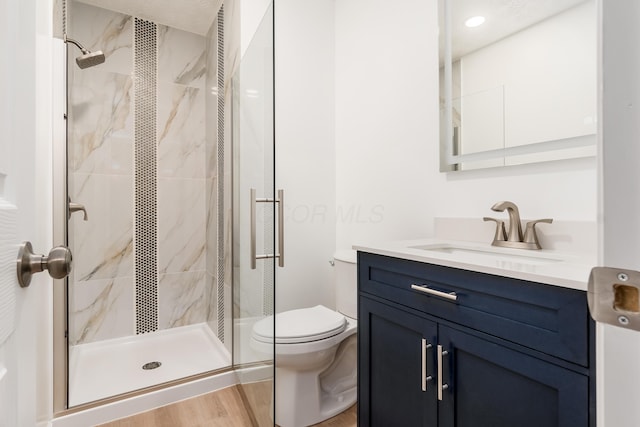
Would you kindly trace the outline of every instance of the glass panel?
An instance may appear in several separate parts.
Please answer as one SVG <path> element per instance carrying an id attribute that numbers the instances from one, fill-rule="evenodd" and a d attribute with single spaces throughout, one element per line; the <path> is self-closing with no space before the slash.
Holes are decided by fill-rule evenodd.
<path id="1" fill-rule="evenodd" d="M 232 366 L 231 286 L 225 286 L 224 245 L 231 219 L 223 200 L 231 194 L 218 195 L 218 182 L 225 182 L 217 162 L 224 151 L 224 139 L 218 138 L 231 130 L 218 129 L 225 101 L 218 98 L 218 75 L 227 60 L 223 55 L 221 13 L 212 10 L 203 34 L 189 31 L 74 1 L 69 2 L 68 36 L 95 54 L 102 50 L 107 60 L 97 66 L 74 43 L 68 43 L 68 188 L 70 207 L 67 241 L 74 254 L 74 269 L 68 282 L 69 402 L 70 407 Z"/>
<path id="2" fill-rule="evenodd" d="M 252 331 L 257 322 L 261 322 L 262 328 L 272 333 L 274 326 L 274 295 L 276 258 L 268 257 L 276 253 L 275 242 L 275 215 L 276 209 L 274 185 L 273 44 L 273 11 L 271 3 L 255 28 L 242 27 L 242 37 L 248 34 L 251 40 L 243 54 L 241 62 L 233 78 L 234 217 L 233 274 L 234 298 L 234 364 L 239 375 L 242 390 L 259 425 L 273 425 L 273 401 L 272 396 L 274 348 L 272 339 L 256 340 L 252 338 Z"/>

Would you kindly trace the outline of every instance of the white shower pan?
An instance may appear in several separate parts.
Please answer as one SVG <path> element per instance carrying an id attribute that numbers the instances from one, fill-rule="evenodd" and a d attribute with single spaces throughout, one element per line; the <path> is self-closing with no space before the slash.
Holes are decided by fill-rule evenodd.
<path id="1" fill-rule="evenodd" d="M 146 334 L 72 346 L 69 355 L 69 407 L 72 407 L 194 375 L 229 367 L 231 363 L 231 355 L 205 323 L 204 323 L 153 332 Z M 150 369 L 143 369 L 146 364 Z"/>

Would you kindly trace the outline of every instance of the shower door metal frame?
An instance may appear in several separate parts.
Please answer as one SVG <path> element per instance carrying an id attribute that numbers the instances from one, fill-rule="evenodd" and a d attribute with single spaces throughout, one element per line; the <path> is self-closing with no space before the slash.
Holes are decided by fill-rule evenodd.
<path id="1" fill-rule="evenodd" d="M 60 79 L 63 87 L 65 101 L 64 106 L 63 117 L 55 117 L 57 110 L 53 108 L 54 115 L 53 119 L 54 137 L 52 143 L 52 180 L 53 242 L 54 246 L 61 245 L 67 246 L 68 209 L 67 172 L 67 147 L 68 123 L 67 119 L 68 105 L 68 48 L 60 39 L 64 53 L 59 55 L 54 42 L 54 69 L 63 69 L 63 74 Z M 54 416 L 58 415 L 67 410 L 68 403 L 68 276 L 67 278 L 53 281 L 53 372 L 53 412 Z M 64 120 L 64 125 L 60 126 L 64 131 L 64 138 L 56 138 L 56 132 L 58 120 Z M 60 66 L 56 60 L 60 57 L 64 58 L 64 66 Z M 53 76 L 57 76 L 55 70 Z"/>
<path id="2" fill-rule="evenodd" d="M 68 193 L 67 189 L 68 175 L 67 151 L 68 137 L 68 47 L 64 41 L 67 30 L 67 0 L 61 0 L 59 5 L 61 12 L 60 33 L 56 34 L 53 41 L 53 78 L 60 82 L 53 81 L 53 95 L 52 122 L 53 131 L 52 152 L 52 237 L 54 246 L 61 245 L 67 246 L 68 240 L 67 230 L 68 224 Z M 60 415 L 68 408 L 68 284 L 69 276 L 60 280 L 53 280 L 52 303 L 52 370 L 52 391 L 53 417 Z M 57 111 L 55 103 L 60 99 L 64 99 L 63 105 L 59 105 L 63 111 Z M 62 91 L 59 98 L 55 96 L 57 87 Z M 57 74 L 59 69 L 62 75 Z M 64 136 L 58 137 L 59 133 Z"/>

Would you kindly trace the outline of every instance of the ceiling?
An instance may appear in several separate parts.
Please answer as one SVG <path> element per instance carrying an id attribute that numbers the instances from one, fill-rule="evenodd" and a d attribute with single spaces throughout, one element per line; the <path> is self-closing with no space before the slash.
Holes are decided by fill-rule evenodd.
<path id="1" fill-rule="evenodd" d="M 439 12 L 440 28 L 443 28 L 445 1 L 452 7 L 451 19 L 452 41 L 452 58 L 457 58 L 510 35 L 584 2 L 594 0 L 439 0 Z M 76 0 L 84 3 L 134 16 L 193 33 L 206 35 L 224 0 Z M 487 22 L 477 28 L 467 28 L 463 22 L 471 16 L 483 15 Z M 444 37 L 440 37 L 440 63 L 443 64 Z"/>
<path id="2" fill-rule="evenodd" d="M 160 24 L 202 35 L 206 35 L 217 14 L 223 0 L 79 0 L 78 1 L 95 6 L 148 20 Z"/>
<path id="3" fill-rule="evenodd" d="M 440 28 L 443 29 L 445 1 L 452 7 L 451 18 L 452 44 L 452 58 L 455 59 L 488 45 L 577 5 L 592 0 L 439 0 L 439 14 Z M 473 28 L 467 28 L 464 24 L 466 19 L 479 15 L 483 16 L 487 19 L 483 25 Z M 440 63 L 443 64 L 444 37 L 440 37 Z"/>

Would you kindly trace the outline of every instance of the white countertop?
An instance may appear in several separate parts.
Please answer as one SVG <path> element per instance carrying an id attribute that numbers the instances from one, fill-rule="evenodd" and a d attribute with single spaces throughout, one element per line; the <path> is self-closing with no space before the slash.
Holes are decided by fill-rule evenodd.
<path id="1" fill-rule="evenodd" d="M 419 239 L 352 246 L 355 250 L 370 253 L 484 273 L 586 291 L 590 271 L 595 265 L 583 255 L 566 253 L 561 253 L 555 250 L 532 250 L 501 248 L 482 243 L 436 239 Z"/>

